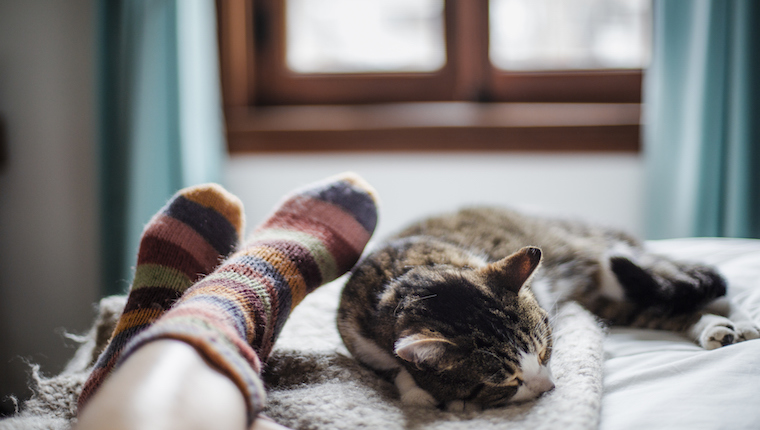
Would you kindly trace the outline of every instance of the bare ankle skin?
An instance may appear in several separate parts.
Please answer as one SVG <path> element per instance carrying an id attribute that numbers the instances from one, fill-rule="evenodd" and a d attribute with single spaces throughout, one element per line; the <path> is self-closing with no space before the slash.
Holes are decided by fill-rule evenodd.
<path id="1" fill-rule="evenodd" d="M 119 368 L 109 377 L 80 414 L 77 430 L 89 430 L 108 428 L 116 430 L 133 430 L 150 428 L 155 430 L 190 429 L 246 429 L 246 408 L 243 395 L 232 381 L 207 363 L 191 346 L 177 340 L 157 340 L 140 348 Z M 264 417 L 256 420 L 250 428 L 260 430 L 285 428 Z"/>

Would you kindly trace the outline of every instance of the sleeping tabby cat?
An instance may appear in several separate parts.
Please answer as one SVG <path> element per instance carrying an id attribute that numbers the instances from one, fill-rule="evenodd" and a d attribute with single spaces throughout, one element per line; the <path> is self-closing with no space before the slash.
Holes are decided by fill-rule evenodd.
<path id="1" fill-rule="evenodd" d="M 726 283 L 714 269 L 704 265 L 678 262 L 646 252 L 639 241 L 624 233 L 572 221 L 529 216 L 506 209 L 475 208 L 427 219 L 408 227 L 366 257 L 356 266 L 342 293 L 338 314 L 338 328 L 345 344 L 356 359 L 375 370 L 393 377 L 403 403 L 459 410 L 473 410 L 533 399 L 554 387 L 548 364 L 553 349 L 549 314 L 559 303 L 575 300 L 609 324 L 680 331 L 694 339 L 702 348 L 711 349 L 758 337 L 758 331 L 748 318 L 736 316 L 735 321 L 704 311 L 706 305 L 726 293 Z"/>

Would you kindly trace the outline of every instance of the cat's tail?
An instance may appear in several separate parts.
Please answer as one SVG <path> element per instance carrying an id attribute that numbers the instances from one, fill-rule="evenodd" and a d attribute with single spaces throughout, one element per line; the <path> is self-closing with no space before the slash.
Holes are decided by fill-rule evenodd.
<path id="1" fill-rule="evenodd" d="M 702 308 L 711 301 L 726 294 L 726 283 L 724 279 L 714 268 L 704 265 L 675 262 L 663 257 L 653 257 L 644 262 L 640 261 L 634 262 L 629 257 L 621 256 L 610 256 L 610 266 L 625 291 L 626 298 L 644 308 L 652 308 L 657 309 L 668 315 L 678 315 L 694 312 Z"/>

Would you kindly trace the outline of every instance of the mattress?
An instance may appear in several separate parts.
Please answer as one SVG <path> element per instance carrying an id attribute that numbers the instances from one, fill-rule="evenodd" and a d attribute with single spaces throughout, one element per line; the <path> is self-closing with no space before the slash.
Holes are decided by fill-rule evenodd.
<path id="1" fill-rule="evenodd" d="M 604 342 L 604 370 L 600 428 L 610 430 L 633 429 L 760 429 L 760 407 L 756 404 L 760 398 L 760 340 L 748 341 L 709 351 L 704 350 L 678 334 L 660 331 L 625 328 L 611 328 Z M 755 323 L 760 322 L 760 241 L 745 239 L 716 239 L 695 238 L 651 241 L 646 244 L 653 252 L 684 260 L 693 260 L 715 265 L 727 279 L 729 287 L 728 299 L 750 315 Z"/>

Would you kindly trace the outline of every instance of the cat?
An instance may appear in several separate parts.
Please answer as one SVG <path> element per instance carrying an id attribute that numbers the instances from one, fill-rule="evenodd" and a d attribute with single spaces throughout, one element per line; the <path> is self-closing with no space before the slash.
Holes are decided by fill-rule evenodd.
<path id="1" fill-rule="evenodd" d="M 713 268 L 700 264 L 680 262 L 647 253 L 641 242 L 627 233 L 582 222 L 529 215 L 505 208 L 471 208 L 426 219 L 411 225 L 390 238 L 356 265 L 341 294 L 336 323 L 344 343 L 356 360 L 394 380 L 403 404 L 444 408 L 451 411 L 479 410 L 533 399 L 554 388 L 549 362 L 552 350 L 551 312 L 562 303 L 575 300 L 607 324 L 680 331 L 708 350 L 760 336 L 748 317 L 737 314 L 735 321 L 706 311 L 705 306 L 726 294 L 726 280 Z"/>

